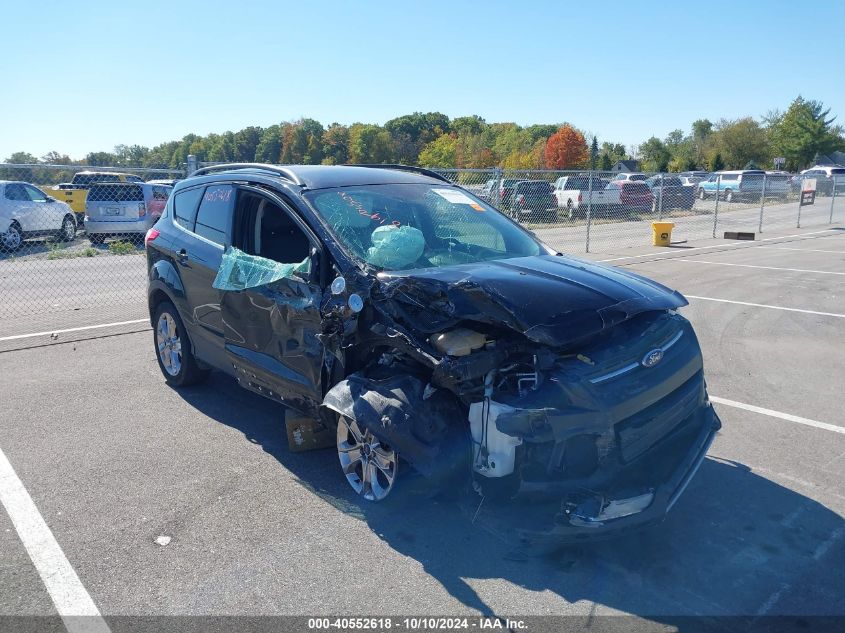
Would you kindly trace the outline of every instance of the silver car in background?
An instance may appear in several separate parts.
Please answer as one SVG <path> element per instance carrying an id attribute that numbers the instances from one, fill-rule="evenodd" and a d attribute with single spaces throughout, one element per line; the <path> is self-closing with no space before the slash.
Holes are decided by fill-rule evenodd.
<path id="1" fill-rule="evenodd" d="M 166 185 L 147 183 L 99 183 L 91 186 L 86 202 L 84 226 L 91 244 L 99 244 L 109 237 L 117 237 L 141 240 L 149 228 L 153 226 L 160 216 L 173 188 Z"/>

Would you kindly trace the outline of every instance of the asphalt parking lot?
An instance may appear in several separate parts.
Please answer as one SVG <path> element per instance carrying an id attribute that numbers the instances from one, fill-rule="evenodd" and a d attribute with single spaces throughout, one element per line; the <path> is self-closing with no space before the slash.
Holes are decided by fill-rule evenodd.
<path id="1" fill-rule="evenodd" d="M 0 353 L 4 389 L 0 449 L 25 487 L 83 588 L 103 616 L 196 614 L 301 615 L 498 614 L 502 616 L 637 614 L 659 622 L 680 615 L 845 615 L 845 420 L 841 394 L 845 384 L 845 228 L 767 232 L 765 242 L 706 241 L 669 249 L 642 248 L 591 256 L 659 280 L 690 297 L 683 313 L 693 322 L 704 352 L 708 387 L 724 425 L 701 469 L 665 522 L 649 531 L 606 542 L 567 548 L 541 556 L 523 556 L 485 508 L 476 514 L 478 499 L 432 500 L 412 477 L 390 505 L 363 505 L 341 477 L 334 450 L 297 454 L 288 452 L 281 407 L 240 389 L 227 377 L 215 374 L 207 385 L 176 391 L 165 386 L 155 360 L 150 330 Z M 30 558 L 38 543 L 27 543 L 6 512 L 0 511 L 0 615 L 56 615 L 55 598 Z M 0 487 L 10 487 L 10 478 L 0 475 Z"/>

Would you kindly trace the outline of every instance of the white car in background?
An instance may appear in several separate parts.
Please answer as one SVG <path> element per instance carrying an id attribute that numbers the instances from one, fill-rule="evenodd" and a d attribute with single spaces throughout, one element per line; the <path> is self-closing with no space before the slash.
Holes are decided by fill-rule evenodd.
<path id="1" fill-rule="evenodd" d="M 42 191 L 29 183 L 18 181 L 0 181 L 0 252 L 12 252 L 18 249 L 26 239 L 41 237 L 55 237 L 64 241 L 72 241 L 75 237 L 77 227 L 74 213 L 70 206 L 47 195 Z"/>

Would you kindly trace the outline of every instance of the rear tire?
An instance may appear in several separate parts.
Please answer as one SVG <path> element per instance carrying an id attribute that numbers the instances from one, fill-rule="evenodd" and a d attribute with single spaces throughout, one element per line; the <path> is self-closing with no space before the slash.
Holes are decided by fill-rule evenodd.
<path id="1" fill-rule="evenodd" d="M 93 245 L 98 245 L 103 244 L 105 235 L 100 234 L 88 234 L 89 241 Z"/>
<path id="2" fill-rule="evenodd" d="M 698 196 L 701 201 L 706 200 L 706 194 L 704 189 L 703 188 L 699 188 L 698 192 Z"/>
<path id="3" fill-rule="evenodd" d="M 11 253 L 17 251 L 23 243 L 23 236 L 21 228 L 17 221 L 13 221 L 6 232 L 0 235 L 0 252 Z"/>
<path id="4" fill-rule="evenodd" d="M 210 372 L 200 368 L 193 354 L 190 341 L 182 321 L 174 305 L 168 301 L 162 301 L 155 309 L 153 320 L 153 339 L 158 363 L 167 383 L 174 387 L 183 387 L 198 383 L 206 379 Z"/>
<path id="5" fill-rule="evenodd" d="M 733 203 L 734 197 L 733 192 L 729 189 L 725 191 L 725 202 L 729 203 Z"/>

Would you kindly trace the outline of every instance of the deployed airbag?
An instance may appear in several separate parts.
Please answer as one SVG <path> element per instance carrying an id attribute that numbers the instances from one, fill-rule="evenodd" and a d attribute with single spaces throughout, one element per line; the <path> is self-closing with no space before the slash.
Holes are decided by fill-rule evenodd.
<path id="1" fill-rule="evenodd" d="M 241 290 L 258 287 L 291 277 L 296 273 L 308 273 L 310 261 L 307 257 L 300 263 L 280 263 L 263 257 L 250 255 L 234 247 L 228 247 L 224 253 L 216 276 L 212 286 L 217 289 L 224 290 Z"/>
<path id="2" fill-rule="evenodd" d="M 409 226 L 384 225 L 375 229 L 371 236 L 372 245 L 367 251 L 366 259 L 369 263 L 388 269 L 396 269 L 411 265 L 421 257 L 425 247 L 425 238 L 420 230 Z"/>

